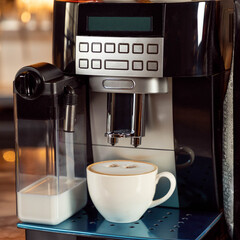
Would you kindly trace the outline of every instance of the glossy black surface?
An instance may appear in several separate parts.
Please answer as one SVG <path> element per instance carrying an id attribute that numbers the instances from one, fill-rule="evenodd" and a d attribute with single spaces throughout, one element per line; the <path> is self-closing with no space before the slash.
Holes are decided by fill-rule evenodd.
<path id="1" fill-rule="evenodd" d="M 175 76 L 206 76 L 220 72 L 230 67 L 231 49 L 231 38 L 221 35 L 230 33 L 226 30 L 230 26 L 224 21 L 229 20 L 229 15 L 226 15 L 224 19 L 220 18 L 225 10 L 221 3 L 217 1 L 162 4 L 164 3 L 154 3 L 150 4 L 142 3 L 134 4 L 136 3 L 83 3 L 60 2 L 56 1 L 54 8 L 53 60 L 58 67 L 66 72 L 73 74 L 75 73 L 75 40 L 77 35 L 102 36 L 159 36 L 164 37 L 164 76 L 174 77 Z M 153 16 L 153 32 L 98 32 L 91 32 L 87 30 L 87 16 L 106 16 Z"/>
<path id="2" fill-rule="evenodd" d="M 164 76 L 207 76 L 224 70 L 224 63 L 221 56 L 219 34 L 219 24 L 220 20 L 218 14 L 220 2 L 211 2 L 196 3 L 184 3 L 168 4 L 166 8 L 165 37 L 164 35 Z M 202 14 L 199 14 L 200 10 Z"/>
<path id="3" fill-rule="evenodd" d="M 222 84 L 225 80 L 225 73 L 208 77 L 190 78 L 173 78 L 173 106 L 174 134 L 177 146 L 186 146 L 193 150 L 195 154 L 195 159 L 192 165 L 177 170 L 177 177 L 180 205 L 182 207 L 189 207 L 199 209 L 216 209 L 222 206 L 221 170 L 222 128 L 222 120 L 224 89 Z M 182 158 L 186 158 L 184 154 L 176 152 L 176 165 Z"/>

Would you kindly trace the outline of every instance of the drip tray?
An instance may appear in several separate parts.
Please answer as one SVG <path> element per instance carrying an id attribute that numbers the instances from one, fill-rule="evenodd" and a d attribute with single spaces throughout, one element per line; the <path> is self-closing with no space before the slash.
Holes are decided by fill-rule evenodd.
<path id="1" fill-rule="evenodd" d="M 195 212 L 178 209 L 161 207 L 156 207 L 147 211 L 141 219 L 135 222 L 124 224 L 112 223 L 105 220 L 97 211 L 94 207 L 89 207 L 80 211 L 70 218 L 58 225 L 51 226 L 49 225 L 34 224 L 28 223 L 18 223 L 17 227 L 29 230 L 34 230 L 54 233 L 59 234 L 69 234 L 77 236 L 83 236 L 122 239 L 172 239 L 191 240 L 202 239 L 208 232 L 220 219 L 222 214 L 215 212 Z"/>

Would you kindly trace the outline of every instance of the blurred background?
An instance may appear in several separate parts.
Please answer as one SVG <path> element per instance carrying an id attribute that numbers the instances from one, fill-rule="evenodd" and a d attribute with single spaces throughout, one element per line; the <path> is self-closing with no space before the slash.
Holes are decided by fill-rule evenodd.
<path id="1" fill-rule="evenodd" d="M 0 0 L 0 239 L 16 239 L 20 240 L 24 239 L 24 232 L 16 228 L 17 219 L 16 215 L 15 190 L 15 168 L 14 139 L 13 104 L 12 85 L 16 73 L 21 67 L 39 62 L 52 62 L 52 22 L 53 0 Z"/>

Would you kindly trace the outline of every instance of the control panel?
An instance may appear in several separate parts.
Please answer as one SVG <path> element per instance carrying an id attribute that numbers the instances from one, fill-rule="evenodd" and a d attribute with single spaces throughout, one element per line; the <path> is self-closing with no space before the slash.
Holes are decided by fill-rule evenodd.
<path id="1" fill-rule="evenodd" d="M 119 37 L 76 36 L 76 74 L 79 74 L 93 76 L 121 76 L 144 77 L 163 77 L 163 38 L 146 38 L 138 37 L 140 38 Z"/>

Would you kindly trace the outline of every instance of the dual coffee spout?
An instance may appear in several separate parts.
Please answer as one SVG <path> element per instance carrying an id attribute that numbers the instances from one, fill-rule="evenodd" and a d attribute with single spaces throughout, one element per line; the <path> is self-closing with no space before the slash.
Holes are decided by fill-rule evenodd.
<path id="1" fill-rule="evenodd" d="M 141 143 L 141 139 L 144 134 L 144 112 L 145 98 L 145 94 L 128 94 L 108 93 L 107 99 L 107 130 L 106 132 L 107 142 L 113 146 L 117 143 L 119 138 L 131 138 L 131 143 L 134 147 L 138 147 Z"/>
<path id="2" fill-rule="evenodd" d="M 167 78 L 132 78 L 120 77 L 122 78 L 114 77 L 109 78 L 105 77 L 91 77 L 90 82 L 91 90 L 95 92 L 105 92 L 107 95 L 107 110 L 106 127 L 106 131 L 105 135 L 107 139 L 107 142 L 113 146 L 118 142 L 119 138 L 130 138 L 130 144 L 135 147 L 141 146 L 142 137 L 145 136 L 145 99 L 148 94 L 168 93 L 168 83 Z"/>

